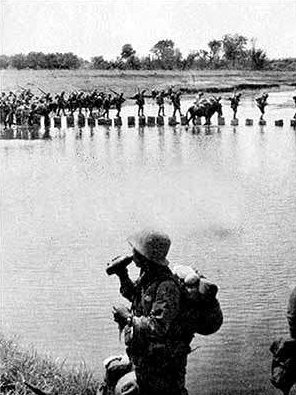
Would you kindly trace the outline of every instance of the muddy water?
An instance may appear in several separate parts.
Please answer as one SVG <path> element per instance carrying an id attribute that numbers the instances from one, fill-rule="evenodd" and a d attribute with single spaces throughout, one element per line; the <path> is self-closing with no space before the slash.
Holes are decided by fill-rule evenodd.
<path id="1" fill-rule="evenodd" d="M 118 279 L 105 275 L 105 265 L 109 258 L 127 248 L 125 240 L 129 234 L 145 225 L 161 226 L 171 235 L 173 242 L 169 257 L 173 264 L 194 264 L 220 287 L 219 295 L 225 318 L 224 325 L 217 334 L 207 337 L 197 336 L 191 346 L 197 349 L 188 357 L 188 387 L 191 394 L 276 394 L 268 382 L 271 358 L 268 346 L 276 336 L 288 334 L 285 311 L 290 290 L 296 285 L 295 259 L 296 255 L 296 146 L 295 131 L 288 125 L 294 113 L 290 91 L 271 93 L 266 116 L 267 126 L 262 128 L 257 125 L 259 114 L 250 97 L 245 98 L 237 114 L 242 124 L 235 128 L 229 126 L 230 117 L 229 104 L 224 101 L 227 126 L 206 128 L 167 127 L 138 129 L 124 126 L 120 129 L 99 127 L 50 129 L 51 139 L 1 139 L 0 144 L 1 214 L 1 285 L 0 303 L 1 331 L 17 334 L 24 345 L 32 344 L 42 353 L 46 352 L 72 363 L 84 361 L 100 374 L 102 360 L 110 355 L 123 352 L 124 348 L 111 315 L 112 305 L 124 301 L 118 296 Z M 255 118 L 254 127 L 243 127 L 245 118 Z M 284 128 L 274 127 L 274 119 L 285 119 Z M 134 112 L 135 108 L 124 108 L 123 117 Z M 148 112 L 155 112 L 155 107 L 148 107 Z"/>

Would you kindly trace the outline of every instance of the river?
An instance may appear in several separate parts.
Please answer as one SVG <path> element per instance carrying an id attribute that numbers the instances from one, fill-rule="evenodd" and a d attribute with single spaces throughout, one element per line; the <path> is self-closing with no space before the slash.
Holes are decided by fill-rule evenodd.
<path id="1" fill-rule="evenodd" d="M 228 126 L 231 116 L 228 102 L 223 100 L 226 126 L 206 128 L 164 127 L 128 128 L 124 125 L 121 129 L 101 127 L 80 129 L 63 127 L 50 130 L 51 139 L 14 139 L 4 138 L 0 140 L 1 258 L 0 330 L 9 335 L 16 334 L 25 346 L 32 344 L 39 351 L 73 364 L 83 361 L 97 373 L 102 374 L 102 362 L 104 358 L 124 351 L 124 343 L 120 342 L 116 325 L 112 320 L 112 306 L 125 301 L 119 296 L 117 278 L 105 275 L 105 267 L 109 259 L 127 249 L 126 237 L 146 225 L 160 227 L 168 232 L 172 239 L 172 246 L 168 257 L 172 264 L 196 265 L 205 275 L 219 286 L 219 298 L 224 314 L 224 324 L 216 334 L 206 337 L 196 336 L 192 344 L 196 350 L 189 355 L 187 382 L 190 394 L 277 394 L 269 382 L 271 358 L 269 346 L 276 337 L 288 334 L 285 312 L 289 294 L 296 283 L 295 267 L 296 247 L 296 135 L 289 123 L 295 112 L 291 92 L 271 92 L 266 113 L 267 126 L 258 126 L 259 111 L 255 108 L 252 96 L 245 96 L 238 111 L 239 127 Z M 124 107 L 123 118 L 136 112 L 136 108 Z M 254 126 L 244 126 L 244 118 L 254 118 Z M 284 127 L 274 127 L 275 119 L 284 119 Z M 147 106 L 149 112 L 155 111 L 155 107 Z M 213 126 L 218 122 L 214 115 Z"/>

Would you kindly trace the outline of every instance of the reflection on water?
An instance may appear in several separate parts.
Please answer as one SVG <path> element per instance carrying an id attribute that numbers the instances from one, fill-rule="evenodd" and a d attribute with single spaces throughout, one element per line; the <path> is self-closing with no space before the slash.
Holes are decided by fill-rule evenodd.
<path id="1" fill-rule="evenodd" d="M 271 357 L 269 346 L 275 336 L 287 334 L 285 311 L 288 294 L 295 283 L 296 133 L 291 127 L 275 128 L 272 121 L 278 117 L 277 94 L 273 94 L 266 127 L 224 126 L 198 127 L 122 128 L 41 129 L 32 137 L 31 130 L 21 138 L 15 135 L 0 142 L 1 214 L 1 331 L 19 334 L 24 344 L 32 343 L 42 352 L 47 351 L 72 363 L 83 360 L 101 372 L 101 362 L 107 356 L 123 351 L 124 345 L 118 341 L 117 328 L 111 317 L 112 305 L 123 301 L 118 294 L 118 282 L 116 278 L 106 276 L 104 269 L 109 258 L 127 248 L 125 241 L 128 234 L 145 225 L 161 225 L 172 236 L 173 242 L 169 257 L 173 264 L 196 264 L 206 275 L 220 286 L 219 294 L 226 321 L 218 333 L 208 337 L 196 337 L 192 347 L 200 346 L 189 356 L 188 373 L 188 386 L 192 394 L 242 393 L 247 394 L 276 394 L 268 381 Z M 238 111 L 251 118 L 257 116 L 248 101 Z M 282 119 L 291 117 L 291 107 L 280 108 Z"/>

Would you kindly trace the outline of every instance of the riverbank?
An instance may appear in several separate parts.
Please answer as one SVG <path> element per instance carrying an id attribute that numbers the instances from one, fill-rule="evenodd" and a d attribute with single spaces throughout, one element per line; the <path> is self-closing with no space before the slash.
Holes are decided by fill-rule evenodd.
<path id="1" fill-rule="evenodd" d="M 110 89 L 124 93 L 126 97 L 134 95 L 137 89 L 146 89 L 148 94 L 153 89 L 165 89 L 171 86 L 180 89 L 185 94 L 193 94 L 199 91 L 214 93 L 230 92 L 235 88 L 238 90 L 250 91 L 264 89 L 279 89 L 282 87 L 293 89 L 296 84 L 296 72 L 260 71 L 225 70 L 170 71 L 128 71 L 77 70 L 1 70 L 1 90 L 5 91 L 21 89 L 21 87 L 30 88 L 35 94 L 41 94 L 40 89 L 53 94 L 64 90 L 67 92 L 74 90 L 79 90 L 90 91 L 96 89 L 112 93 Z"/>
<path id="2" fill-rule="evenodd" d="M 23 349 L 17 342 L 0 335 L 0 394 L 9 394 L 16 393 L 26 395 L 31 393 L 30 385 L 39 390 L 47 394 L 71 395 L 84 394 L 92 395 L 96 394 L 99 384 L 99 380 L 95 379 L 93 374 L 83 363 L 78 367 L 66 367 L 64 361 L 54 360 L 48 356 L 40 356 L 34 349 L 28 350 Z"/>

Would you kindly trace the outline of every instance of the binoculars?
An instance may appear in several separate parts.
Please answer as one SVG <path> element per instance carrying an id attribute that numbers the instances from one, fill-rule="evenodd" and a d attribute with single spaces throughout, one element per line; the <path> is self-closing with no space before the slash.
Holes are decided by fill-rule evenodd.
<path id="1" fill-rule="evenodd" d="M 106 273 L 109 275 L 115 274 L 119 272 L 120 270 L 124 269 L 132 262 L 133 258 L 133 256 L 131 255 L 122 255 L 124 256 L 119 256 L 115 258 L 114 258 L 107 264 Z"/>

